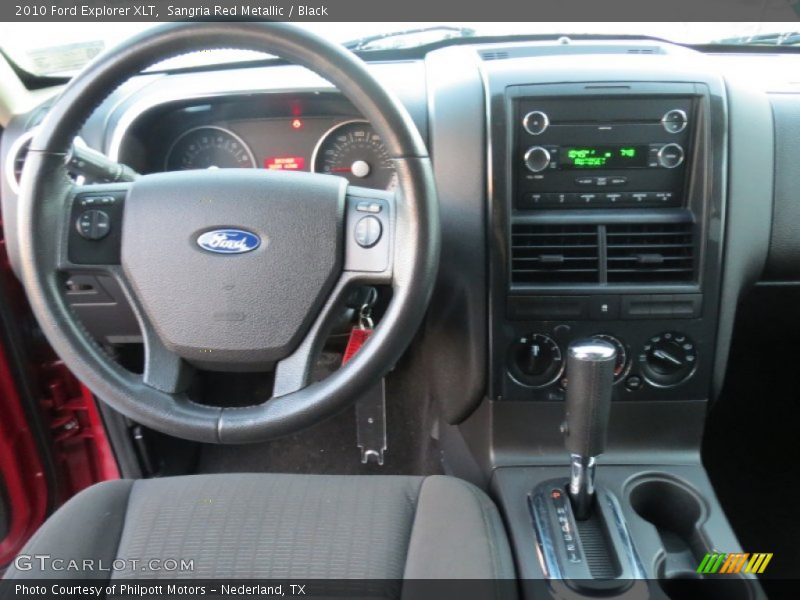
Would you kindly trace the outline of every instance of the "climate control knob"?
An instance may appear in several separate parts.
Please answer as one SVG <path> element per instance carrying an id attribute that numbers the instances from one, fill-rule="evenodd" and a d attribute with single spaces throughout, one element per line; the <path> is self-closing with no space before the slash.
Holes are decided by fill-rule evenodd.
<path id="1" fill-rule="evenodd" d="M 683 147 L 676 143 L 671 143 L 665 145 L 660 148 L 657 154 L 658 163 L 662 168 L 672 169 L 676 168 L 682 164 L 685 158 Z"/>
<path id="2" fill-rule="evenodd" d="M 525 164 L 530 171 L 536 173 L 543 171 L 550 165 L 551 157 L 550 152 L 545 148 L 541 146 L 533 146 L 526 151 L 524 158 Z"/>
<path id="3" fill-rule="evenodd" d="M 613 336 L 606 334 L 598 334 L 591 336 L 595 339 L 604 340 L 616 348 L 616 360 L 614 368 L 614 382 L 617 383 L 626 376 L 630 367 L 628 359 L 628 353 L 625 344 L 619 339 Z"/>
<path id="4" fill-rule="evenodd" d="M 532 387 L 543 387 L 555 382 L 560 376 L 564 368 L 564 362 L 560 347 L 549 335 L 534 333 L 518 338 L 510 348 L 509 363 L 509 371 L 513 378 L 525 385 Z"/>
<path id="5" fill-rule="evenodd" d="M 694 343 L 687 335 L 677 332 L 665 332 L 650 339 L 639 356 L 638 361 L 642 374 L 649 383 L 658 387 L 669 387 L 681 383 L 687 379 L 694 373 L 697 363 L 697 351 Z"/>

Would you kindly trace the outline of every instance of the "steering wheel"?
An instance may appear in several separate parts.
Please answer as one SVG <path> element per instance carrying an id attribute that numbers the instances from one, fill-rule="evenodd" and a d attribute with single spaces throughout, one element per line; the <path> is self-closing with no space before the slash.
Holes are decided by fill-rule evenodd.
<path id="1" fill-rule="evenodd" d="M 293 433 L 339 412 L 390 370 L 410 342 L 426 311 L 438 266 L 440 234 L 435 186 L 426 147 L 405 108 L 372 77 L 363 62 L 343 48 L 291 25 L 279 23 L 179 23 L 147 31 L 97 59 L 69 83 L 44 120 L 28 151 L 18 202 L 21 275 L 33 310 L 53 349 L 96 396 L 135 421 L 161 432 L 201 442 L 232 443 L 262 441 Z M 237 169 L 147 174 L 128 184 L 75 185 L 68 177 L 64 160 L 77 133 L 94 110 L 123 82 L 155 63 L 184 53 L 215 48 L 253 50 L 275 55 L 316 72 L 336 86 L 372 124 L 384 142 L 398 174 L 396 193 L 356 188 L 340 177 L 319 174 Z M 144 343 L 145 364 L 142 376 L 122 368 L 87 333 L 66 302 L 63 294 L 66 272 L 105 274 L 117 279 L 138 320 Z M 384 285 L 392 287 L 392 299 L 375 332 L 351 361 L 321 382 L 309 383 L 310 370 L 338 308 L 354 285 Z M 187 395 L 196 368 L 221 371 L 274 371 L 273 397 L 265 403 L 236 408 L 200 405 Z"/>

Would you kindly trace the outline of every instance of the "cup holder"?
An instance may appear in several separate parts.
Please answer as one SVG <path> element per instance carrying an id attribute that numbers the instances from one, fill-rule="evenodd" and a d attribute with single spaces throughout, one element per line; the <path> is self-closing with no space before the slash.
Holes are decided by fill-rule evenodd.
<path id="1" fill-rule="evenodd" d="M 638 515 L 655 526 L 662 540 L 666 553 L 680 553 L 689 552 L 702 558 L 705 553 L 705 545 L 701 538 L 699 526 L 704 519 L 705 513 L 703 504 L 697 495 L 682 485 L 667 479 L 653 478 L 637 483 L 630 493 L 630 503 Z M 694 572 L 696 565 L 689 571 Z"/>
<path id="2" fill-rule="evenodd" d="M 713 600 L 746 600 L 753 597 L 752 588 L 746 579 L 734 575 L 714 576 L 710 577 L 699 574 L 695 571 L 707 552 L 713 552 L 702 534 L 702 526 L 707 516 L 705 503 L 696 491 L 686 485 L 666 477 L 650 476 L 637 480 L 630 489 L 629 500 L 632 507 L 639 516 L 653 525 L 657 531 L 665 554 L 656 566 L 660 587 L 669 598 L 686 598 L 695 597 Z"/>

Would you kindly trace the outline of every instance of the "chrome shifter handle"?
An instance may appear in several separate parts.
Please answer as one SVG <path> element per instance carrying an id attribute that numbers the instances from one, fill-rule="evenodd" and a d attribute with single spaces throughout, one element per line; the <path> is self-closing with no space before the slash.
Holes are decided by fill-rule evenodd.
<path id="1" fill-rule="evenodd" d="M 595 458 L 605 450 L 616 356 L 616 350 L 613 345 L 603 340 L 590 338 L 573 342 L 568 349 L 567 364 L 566 419 L 564 430 L 566 447 L 571 456 L 571 471 L 569 491 L 576 519 L 588 518 L 594 493 Z"/>

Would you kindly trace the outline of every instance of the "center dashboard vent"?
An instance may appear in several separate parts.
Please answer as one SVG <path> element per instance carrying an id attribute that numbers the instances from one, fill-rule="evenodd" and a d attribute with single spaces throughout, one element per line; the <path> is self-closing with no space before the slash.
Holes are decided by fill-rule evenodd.
<path id="1" fill-rule="evenodd" d="M 512 283 L 519 284 L 558 283 L 597 283 L 599 274 L 599 242 L 597 225 L 549 225 L 513 224 L 511 233 Z"/>
<path id="2" fill-rule="evenodd" d="M 695 280 L 696 268 L 693 226 L 691 222 L 672 223 L 635 223 L 599 225 L 513 223 L 511 233 L 511 281 L 513 285 L 531 286 L 544 285 L 618 284 L 641 285 L 690 283 Z"/>
<path id="3" fill-rule="evenodd" d="M 654 283 L 684 283 L 693 281 L 695 272 L 694 255 L 693 224 L 688 222 L 682 223 L 648 224 L 626 224 L 606 226 L 607 276 L 609 283 L 649 284 Z"/>

